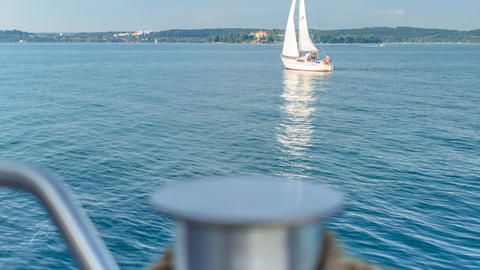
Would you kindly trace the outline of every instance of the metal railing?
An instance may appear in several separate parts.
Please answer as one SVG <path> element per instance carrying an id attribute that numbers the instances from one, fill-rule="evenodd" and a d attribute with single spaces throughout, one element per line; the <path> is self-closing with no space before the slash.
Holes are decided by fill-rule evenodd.
<path id="1" fill-rule="evenodd" d="M 46 173 L 41 170 L 13 163 L 0 163 L 0 186 L 5 186 L 22 190 L 32 194 L 40 200 L 47 210 L 65 239 L 81 269 L 96 270 L 117 270 L 119 268 L 103 241 L 100 239 L 96 230 L 90 220 L 83 212 L 71 195 L 69 190 L 59 181 L 54 177 Z"/>

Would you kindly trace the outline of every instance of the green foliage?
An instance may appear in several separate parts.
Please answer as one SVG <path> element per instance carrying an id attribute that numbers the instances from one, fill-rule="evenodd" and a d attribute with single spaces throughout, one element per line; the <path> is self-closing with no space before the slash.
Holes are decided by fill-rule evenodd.
<path id="1" fill-rule="evenodd" d="M 185 30 L 179 30 L 177 29 L 151 33 L 146 36 L 147 40 L 152 40 L 156 39 L 160 42 L 187 42 L 202 43 L 206 42 L 210 43 L 213 42 L 236 43 L 246 43 L 255 41 L 255 37 L 249 34 L 258 31 L 257 29 L 237 29 L 234 28 L 230 29 L 207 29 Z"/>
<path id="2" fill-rule="evenodd" d="M 16 30 L 9 30 L 1 31 L 0 29 L 0 41 L 3 42 L 18 42 L 21 40 L 25 40 L 28 38 L 29 34 L 29 33 Z"/>
<path id="3" fill-rule="evenodd" d="M 282 42 L 284 37 L 284 30 L 280 29 L 263 30 L 257 29 L 226 28 L 224 29 L 216 28 L 218 29 L 199 29 L 189 30 L 175 29 L 139 35 L 133 35 L 133 32 L 105 32 L 83 33 L 69 33 L 65 34 L 57 33 L 31 33 L 14 30 L 0 31 L 0 42 L 17 42 L 21 41 L 32 42 L 156 42 L 184 42 L 207 43 L 223 42 L 224 43 L 269 43 Z M 394 42 L 480 42 L 480 30 L 465 31 L 403 27 L 392 28 L 384 27 L 375 27 L 371 28 L 332 30 L 323 31 L 321 30 L 311 30 L 310 32 L 312 39 L 315 43 L 369 43 Z M 259 31 L 266 31 L 268 36 L 258 39 L 256 38 L 255 33 Z"/>
<path id="4" fill-rule="evenodd" d="M 480 35 L 479 30 L 467 31 L 436 29 L 431 29 L 407 27 L 398 27 L 394 28 L 384 27 L 375 27 L 371 28 L 351 29 L 322 31 L 314 30 L 324 35 L 329 37 L 329 39 L 334 39 L 343 36 L 347 44 L 351 39 L 346 36 L 352 36 L 357 37 L 357 42 L 397 42 L 478 42 Z"/>

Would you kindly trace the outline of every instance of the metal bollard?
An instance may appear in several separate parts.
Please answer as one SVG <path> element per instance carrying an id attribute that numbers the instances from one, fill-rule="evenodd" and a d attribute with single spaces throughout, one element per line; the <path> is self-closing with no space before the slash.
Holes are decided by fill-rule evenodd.
<path id="1" fill-rule="evenodd" d="M 46 208 L 69 246 L 81 269 L 96 270 L 115 270 L 119 269 L 111 254 L 98 236 L 98 234 L 93 225 L 74 200 L 70 194 L 69 190 L 53 177 L 45 173 L 40 170 L 13 163 L 0 163 L 0 186 L 5 186 L 19 189 L 30 193 L 36 196 Z"/>
<path id="2" fill-rule="evenodd" d="M 176 270 L 263 270 L 267 269 L 284 270 L 313 270 L 317 267 L 322 248 L 323 221 L 340 208 L 343 199 L 341 194 L 308 182 L 288 180 L 283 178 L 267 177 L 239 177 L 241 178 L 219 179 L 187 183 L 174 184 L 155 193 L 153 203 L 156 209 L 175 217 L 177 225 L 176 240 L 174 251 L 174 264 Z"/>

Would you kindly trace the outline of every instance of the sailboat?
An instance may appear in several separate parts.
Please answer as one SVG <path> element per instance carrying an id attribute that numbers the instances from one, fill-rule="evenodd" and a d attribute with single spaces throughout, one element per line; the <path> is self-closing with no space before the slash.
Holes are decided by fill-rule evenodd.
<path id="1" fill-rule="evenodd" d="M 283 48 L 281 59 L 286 69 L 299 70 L 304 71 L 327 72 L 333 70 L 333 63 L 328 53 L 324 59 L 319 59 L 319 51 L 313 43 L 309 35 L 308 26 L 306 15 L 305 0 L 299 0 L 298 32 L 298 41 L 295 26 L 294 18 L 297 4 L 297 0 L 293 0 L 291 6 L 285 32 Z"/>

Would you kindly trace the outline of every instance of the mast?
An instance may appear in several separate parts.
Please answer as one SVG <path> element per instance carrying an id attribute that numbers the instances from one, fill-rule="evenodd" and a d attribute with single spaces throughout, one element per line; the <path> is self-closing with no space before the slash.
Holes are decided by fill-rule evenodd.
<path id="1" fill-rule="evenodd" d="M 296 6 L 296 0 L 292 0 L 292 2 L 286 27 L 284 39 L 283 50 L 282 55 L 284 56 L 291 57 L 295 57 L 295 58 L 299 56 L 299 52 L 298 47 L 296 34 L 295 27 L 294 18 Z"/>
<path id="2" fill-rule="evenodd" d="M 299 0 L 299 28 L 298 47 L 300 52 L 318 52 L 318 50 L 313 43 L 310 37 L 308 27 L 307 19 L 306 15 L 305 0 Z"/>

